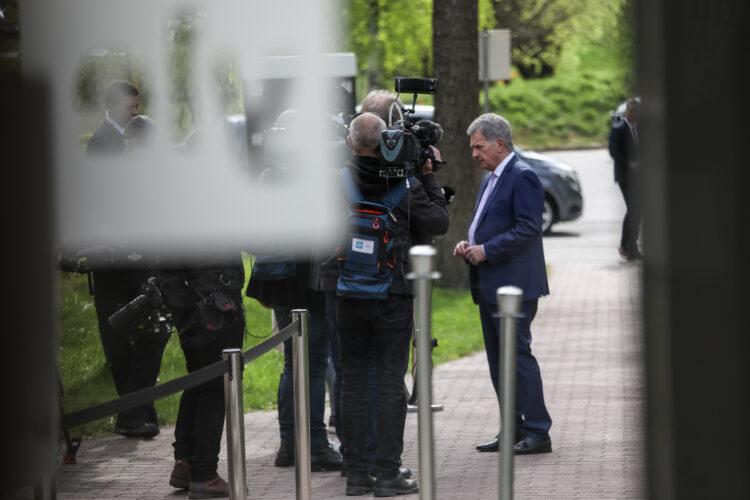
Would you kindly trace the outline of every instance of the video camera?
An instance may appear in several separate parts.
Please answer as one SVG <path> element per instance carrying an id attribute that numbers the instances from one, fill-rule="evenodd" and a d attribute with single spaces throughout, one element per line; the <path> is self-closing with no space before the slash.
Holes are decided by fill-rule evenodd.
<path id="1" fill-rule="evenodd" d="M 437 171 L 444 163 L 436 160 L 430 146 L 434 146 L 442 139 L 443 133 L 442 127 L 437 123 L 426 119 L 415 121 L 409 117 L 414 113 L 418 94 L 437 94 L 438 79 L 432 78 L 414 78 L 396 77 L 395 82 L 395 89 L 397 96 L 388 113 L 389 122 L 386 130 L 381 133 L 380 151 L 382 158 L 382 167 L 379 173 L 380 177 L 395 178 L 401 178 L 414 176 L 421 177 L 422 173 L 422 167 L 427 159 L 431 160 L 433 165 L 433 171 Z M 398 96 L 402 93 L 414 93 L 411 109 L 401 108 L 398 103 Z M 395 124 L 391 123 L 394 111 L 398 111 L 400 118 Z"/>
<path id="2" fill-rule="evenodd" d="M 152 333 L 157 334 L 170 334 L 174 325 L 173 324 L 171 312 L 164 299 L 159 279 L 155 277 L 149 277 L 141 287 L 142 293 L 108 317 L 108 323 L 117 329 L 131 333 L 142 334 Z"/>

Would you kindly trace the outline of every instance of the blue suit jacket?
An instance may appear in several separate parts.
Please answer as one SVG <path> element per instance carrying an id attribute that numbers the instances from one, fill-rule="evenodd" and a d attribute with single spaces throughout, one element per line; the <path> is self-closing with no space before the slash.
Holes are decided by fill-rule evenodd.
<path id="1" fill-rule="evenodd" d="M 471 269 L 472 293 L 476 303 L 480 299 L 492 305 L 496 305 L 496 291 L 499 286 L 515 285 L 524 291 L 524 300 L 533 300 L 549 293 L 542 240 L 542 217 L 544 198 L 544 190 L 536 173 L 516 155 L 505 167 L 484 207 L 475 231 L 475 244 L 483 244 L 487 260 Z M 489 174 L 482 181 L 475 206 L 475 211 L 489 180 Z"/>

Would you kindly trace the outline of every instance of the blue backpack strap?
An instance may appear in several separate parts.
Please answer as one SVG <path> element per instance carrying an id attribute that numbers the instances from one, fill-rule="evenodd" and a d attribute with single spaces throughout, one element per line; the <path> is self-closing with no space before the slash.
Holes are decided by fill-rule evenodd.
<path id="1" fill-rule="evenodd" d="M 391 210 L 395 208 L 400 202 L 403 198 L 407 191 L 406 186 L 406 180 L 403 180 L 388 192 L 381 201 L 382 204 L 386 206 Z M 411 184 L 415 181 L 413 176 L 409 178 L 409 183 Z"/>
<path id="2" fill-rule="evenodd" d="M 343 168 L 339 170 L 339 176 L 343 184 L 348 198 L 350 202 L 359 201 L 363 200 L 364 198 L 354 182 L 348 168 Z"/>

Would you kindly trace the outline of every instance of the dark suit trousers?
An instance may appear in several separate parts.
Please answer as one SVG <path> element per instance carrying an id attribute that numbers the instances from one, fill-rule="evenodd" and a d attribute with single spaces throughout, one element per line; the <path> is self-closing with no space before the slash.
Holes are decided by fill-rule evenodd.
<path id="1" fill-rule="evenodd" d="M 129 335 L 116 329 L 108 323 L 109 316 L 140 294 L 140 286 L 148 276 L 142 271 L 116 270 L 94 272 L 95 293 L 94 298 L 102 347 L 119 396 L 155 385 L 160 369 L 162 356 L 169 338 L 168 334 L 153 334 Z M 149 403 L 124 412 L 118 415 L 118 425 L 129 421 L 136 423 L 146 421 L 158 423 L 153 403 Z"/>
<path id="2" fill-rule="evenodd" d="M 620 176 L 621 178 L 618 184 L 623 195 L 626 206 L 626 214 L 623 220 L 621 238 L 621 246 L 632 251 L 637 249 L 637 243 L 640 229 L 641 219 L 641 211 L 636 189 L 637 179 L 636 172 L 630 171 Z"/>
<path id="3" fill-rule="evenodd" d="M 345 447 L 343 451 L 346 471 L 352 476 L 366 476 L 372 465 L 379 478 L 392 479 L 398 476 L 401 459 L 407 400 L 404 388 L 404 378 L 408 365 L 413 316 L 412 297 L 403 295 L 390 295 L 387 300 L 337 299 L 337 324 L 341 350 L 342 380 L 340 407 Z M 370 463 L 367 451 L 367 438 L 371 419 L 368 401 L 373 349 L 377 349 L 377 447 L 374 464 Z"/>
<path id="4" fill-rule="evenodd" d="M 220 376 L 193 388 L 187 389 L 182 393 L 175 428 L 174 455 L 175 459 L 188 459 L 191 467 L 191 481 L 207 481 L 216 477 L 225 416 L 225 400 L 223 378 Z M 244 317 L 242 311 L 237 311 L 233 322 L 211 342 L 198 346 L 190 346 L 182 345 L 188 373 L 192 373 L 221 360 L 223 350 L 230 348 L 241 348 L 245 329 Z M 193 312 L 194 308 L 173 308 L 173 314 L 178 325 L 183 325 Z M 236 303 L 241 303 L 240 291 L 231 294 Z M 193 328 L 205 332 L 199 324 Z"/>
<path id="5" fill-rule="evenodd" d="M 534 318 L 537 311 L 538 300 L 529 300 L 522 303 L 523 318 L 519 318 L 517 322 L 516 351 L 516 424 L 517 434 L 526 435 L 536 439 L 546 438 L 551 425 L 551 419 L 548 413 L 544 402 L 542 382 L 540 371 L 537 361 L 530 351 L 531 337 L 530 325 Z M 498 376 L 499 372 L 499 318 L 493 317 L 497 311 L 497 307 L 480 300 L 480 317 L 482 325 L 485 345 L 491 378 L 496 394 L 499 394 Z"/>

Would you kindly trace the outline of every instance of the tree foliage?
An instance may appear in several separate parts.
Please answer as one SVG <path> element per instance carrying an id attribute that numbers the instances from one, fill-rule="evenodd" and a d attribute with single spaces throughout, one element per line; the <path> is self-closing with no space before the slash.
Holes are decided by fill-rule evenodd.
<path id="1" fill-rule="evenodd" d="M 375 88 L 392 89 L 394 76 L 430 76 L 432 68 L 432 0 L 412 0 L 408 2 L 397 2 L 382 0 L 348 0 L 344 9 L 345 20 L 349 28 L 349 37 L 344 47 L 356 54 L 359 73 L 368 88 L 357 91 L 361 95 L 363 91 Z"/>
<path id="2" fill-rule="evenodd" d="M 559 63 L 566 47 L 584 42 L 597 43 L 617 29 L 618 14 L 627 0 L 493 0 L 496 28 L 511 30 L 512 44 L 511 60 L 524 78 L 533 78 L 551 76 Z"/>

